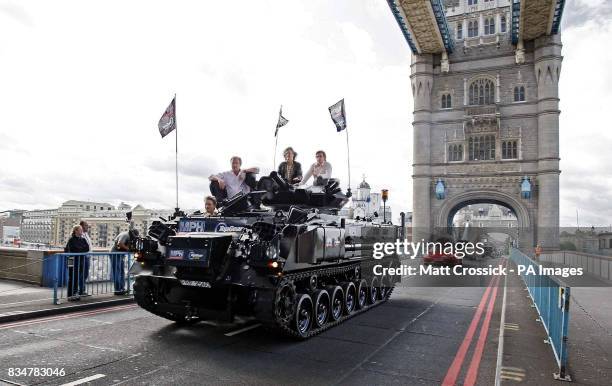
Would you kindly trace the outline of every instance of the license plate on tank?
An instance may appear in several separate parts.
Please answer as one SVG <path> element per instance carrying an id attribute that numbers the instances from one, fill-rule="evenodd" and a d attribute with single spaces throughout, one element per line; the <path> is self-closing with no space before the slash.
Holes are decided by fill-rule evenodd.
<path id="1" fill-rule="evenodd" d="M 180 280 L 180 283 L 185 286 L 199 287 L 202 288 L 211 288 L 211 286 L 209 282 L 202 281 L 186 280 Z"/>

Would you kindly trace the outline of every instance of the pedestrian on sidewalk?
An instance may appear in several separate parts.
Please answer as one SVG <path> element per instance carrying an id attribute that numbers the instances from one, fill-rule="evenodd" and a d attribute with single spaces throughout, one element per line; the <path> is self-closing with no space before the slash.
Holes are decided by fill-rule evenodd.
<path id="1" fill-rule="evenodd" d="M 110 257 L 111 265 L 111 273 L 114 284 L 114 295 L 123 295 L 127 294 L 125 287 L 125 266 L 124 262 L 125 254 L 117 254 L 123 252 L 129 252 L 130 231 L 125 231 L 118 234 L 114 241 L 111 251 L 111 259 Z M 135 228 L 131 232 L 137 238 L 139 234 Z"/>
<path id="2" fill-rule="evenodd" d="M 85 294 L 85 275 L 84 273 L 86 257 L 84 255 L 68 256 L 68 284 L 67 292 L 68 300 L 71 301 L 80 300 L 80 294 Z M 86 240 L 83 236 L 83 228 L 79 225 L 75 225 L 72 230 L 72 234 L 65 247 L 64 251 L 67 253 L 87 253 L 89 250 L 89 246 Z"/>
<path id="3" fill-rule="evenodd" d="M 90 229 L 89 225 L 85 220 L 81 220 L 79 224 L 83 230 L 83 238 L 87 241 L 88 247 L 88 252 L 93 252 L 93 245 L 89 233 L 89 229 Z M 86 282 L 89 276 L 90 264 L 90 257 L 86 255 L 85 259 L 84 270 L 84 279 Z M 86 293 L 84 292 L 79 295 L 86 295 Z"/>

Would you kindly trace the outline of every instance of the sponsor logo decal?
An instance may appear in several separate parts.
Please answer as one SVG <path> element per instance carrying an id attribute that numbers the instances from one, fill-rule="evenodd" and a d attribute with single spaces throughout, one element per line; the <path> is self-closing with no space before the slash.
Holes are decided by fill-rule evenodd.
<path id="1" fill-rule="evenodd" d="M 241 226 L 228 225 L 224 223 L 218 223 L 215 229 L 215 232 L 239 232 L 241 231 L 245 228 Z"/>
<path id="2" fill-rule="evenodd" d="M 182 250 L 170 250 L 169 259 L 183 259 L 184 255 L 184 251 Z"/>

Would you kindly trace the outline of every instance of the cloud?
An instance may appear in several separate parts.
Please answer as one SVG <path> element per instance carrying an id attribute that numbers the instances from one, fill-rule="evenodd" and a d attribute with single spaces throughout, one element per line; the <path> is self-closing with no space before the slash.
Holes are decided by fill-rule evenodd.
<path id="1" fill-rule="evenodd" d="M 28 12 L 20 5 L 15 2 L 9 1 L 11 2 L 0 3 L 0 13 L 1 13 L 18 22 L 26 26 L 30 27 L 34 26 L 32 20 Z"/>
<path id="2" fill-rule="evenodd" d="M 604 25 L 609 23 L 612 18 L 612 3 L 605 0 L 577 0 L 566 2 L 563 16 L 562 17 L 562 29 L 568 29 L 581 27 L 588 23 L 592 23 L 598 25 Z"/>

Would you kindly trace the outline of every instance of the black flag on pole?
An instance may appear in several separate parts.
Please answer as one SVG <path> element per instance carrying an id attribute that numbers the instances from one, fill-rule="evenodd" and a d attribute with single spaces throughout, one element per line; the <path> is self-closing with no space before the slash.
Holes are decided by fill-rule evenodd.
<path id="1" fill-rule="evenodd" d="M 176 129 L 176 120 L 175 99 L 174 97 L 169 105 L 160 119 L 158 125 L 159 131 L 162 137 L 163 138 L 171 132 Z"/>
<path id="2" fill-rule="evenodd" d="M 278 134 L 278 131 L 280 127 L 282 127 L 288 123 L 288 120 L 282 116 L 282 105 L 280 108 L 278 121 L 277 124 L 275 132 L 275 138 Z"/>
<path id="3" fill-rule="evenodd" d="M 344 103 L 344 99 L 341 100 L 329 107 L 329 112 L 338 132 L 342 131 L 342 130 L 346 129 L 346 119 Z"/>

